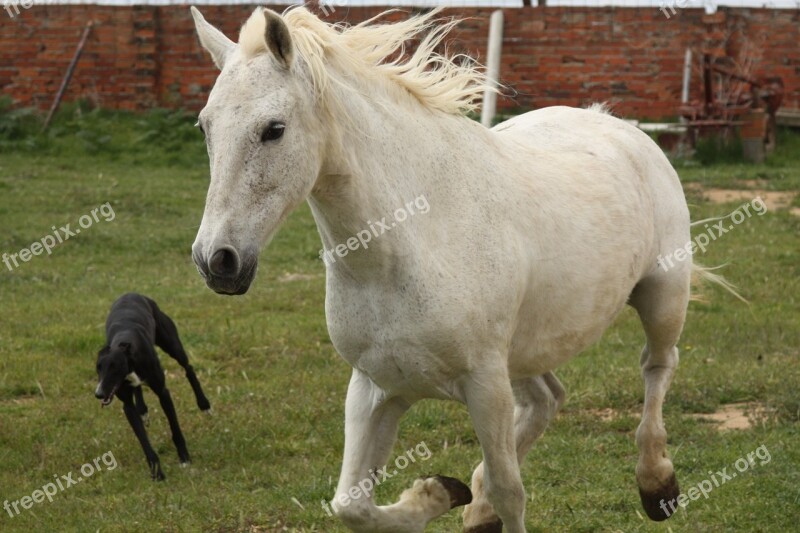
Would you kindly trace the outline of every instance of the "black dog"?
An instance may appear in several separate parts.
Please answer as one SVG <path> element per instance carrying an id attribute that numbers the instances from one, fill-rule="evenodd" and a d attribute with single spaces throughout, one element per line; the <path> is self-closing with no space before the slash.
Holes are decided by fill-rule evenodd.
<path id="1" fill-rule="evenodd" d="M 115 394 L 123 403 L 124 412 L 144 451 L 153 479 L 164 480 L 158 456 L 150 444 L 143 422 L 148 410 L 143 398 L 141 384 L 146 383 L 158 397 L 163 410 L 169 422 L 173 440 L 182 464 L 190 463 L 190 458 L 170 394 L 165 385 L 165 378 L 154 345 L 158 346 L 177 361 L 182 366 L 195 394 L 198 407 L 204 411 L 210 409 L 210 404 L 204 393 L 180 341 L 176 327 L 172 320 L 160 310 L 153 300 L 136 293 L 129 293 L 122 296 L 113 303 L 106 324 L 107 345 L 98 352 L 97 369 L 99 381 L 94 395 L 106 406 L 111 403 Z"/>

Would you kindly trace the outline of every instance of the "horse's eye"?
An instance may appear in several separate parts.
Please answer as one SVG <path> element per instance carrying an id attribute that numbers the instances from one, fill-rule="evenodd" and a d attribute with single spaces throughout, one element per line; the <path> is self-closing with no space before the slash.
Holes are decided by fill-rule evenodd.
<path id="1" fill-rule="evenodd" d="M 262 132 L 261 137 L 261 142 L 273 141 L 281 138 L 284 132 L 285 128 L 285 124 L 277 122 L 273 122 L 268 125 Z"/>
<path id="2" fill-rule="evenodd" d="M 198 121 L 196 124 L 196 125 L 199 129 L 201 133 L 205 136 L 206 134 L 204 129 L 201 123 Z"/>

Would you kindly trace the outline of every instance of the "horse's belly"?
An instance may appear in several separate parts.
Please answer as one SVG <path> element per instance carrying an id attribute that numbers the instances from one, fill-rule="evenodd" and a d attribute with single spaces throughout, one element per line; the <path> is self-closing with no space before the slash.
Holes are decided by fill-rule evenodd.
<path id="1" fill-rule="evenodd" d="M 623 310 L 634 283 L 623 283 L 615 288 L 585 297 L 587 291 L 576 288 L 570 295 L 564 294 L 537 301 L 527 301 L 521 308 L 517 327 L 513 335 L 509 355 L 509 372 L 512 379 L 538 375 L 555 369 L 596 342 L 613 323 L 616 317 Z"/>

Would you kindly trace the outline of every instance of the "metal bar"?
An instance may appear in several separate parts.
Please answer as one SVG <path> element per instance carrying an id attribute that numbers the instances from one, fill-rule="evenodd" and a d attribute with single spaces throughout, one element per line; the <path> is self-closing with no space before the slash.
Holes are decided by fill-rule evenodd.
<path id="1" fill-rule="evenodd" d="M 481 114 L 481 124 L 490 128 L 496 112 L 496 107 L 497 93 L 495 89 L 498 85 L 503 34 L 503 14 L 502 10 L 495 10 L 491 16 L 490 21 L 489 38 L 487 56 L 487 87 L 484 93 Z"/>
<path id="2" fill-rule="evenodd" d="M 690 48 L 687 48 L 685 52 L 685 56 L 683 73 L 682 90 L 681 102 L 684 104 L 688 103 L 689 99 L 689 95 L 691 76 L 691 70 L 692 52 Z"/>

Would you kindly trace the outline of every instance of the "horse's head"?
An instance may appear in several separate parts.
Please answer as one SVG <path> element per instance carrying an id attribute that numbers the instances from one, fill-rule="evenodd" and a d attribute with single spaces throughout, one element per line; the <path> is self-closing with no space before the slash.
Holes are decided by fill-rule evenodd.
<path id="1" fill-rule="evenodd" d="M 192 251 L 194 261 L 211 289 L 222 294 L 242 294 L 247 291 L 256 273 L 259 250 L 268 242 L 286 216 L 308 197 L 320 172 L 322 156 L 322 135 L 313 95 L 304 64 L 298 60 L 288 27 L 281 16 L 271 10 L 259 8 L 242 28 L 238 44 L 234 43 L 207 22 L 193 6 L 192 13 L 201 44 L 210 54 L 221 72 L 199 117 L 198 124 L 206 138 L 211 175 L 203 218 Z"/>

